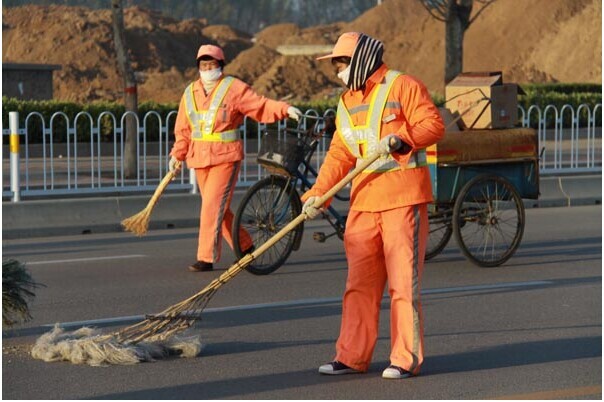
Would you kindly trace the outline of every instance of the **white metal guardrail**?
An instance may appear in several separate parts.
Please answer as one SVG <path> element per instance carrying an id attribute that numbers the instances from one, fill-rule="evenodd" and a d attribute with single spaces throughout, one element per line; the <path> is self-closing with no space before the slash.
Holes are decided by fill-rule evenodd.
<path id="1" fill-rule="evenodd" d="M 157 112 L 149 111 L 140 119 L 133 112 L 125 113 L 119 119 L 110 112 L 103 112 L 95 120 L 88 112 L 79 112 L 71 121 L 64 112 L 55 112 L 47 122 L 41 113 L 33 112 L 22 118 L 15 112 L 8 112 L 14 125 L 19 125 L 2 131 L 3 161 L 3 198 L 9 198 L 16 202 L 22 197 L 36 197 L 104 193 L 146 192 L 154 190 L 167 171 L 170 150 L 174 140 L 173 127 L 177 111 L 170 111 L 165 119 Z M 255 162 L 262 134 L 266 130 L 276 131 L 281 136 L 286 126 L 285 120 L 269 125 L 245 120 L 239 128 L 244 145 L 245 156 L 237 186 L 249 186 L 264 176 L 264 170 Z M 132 177 L 126 177 L 124 159 L 126 118 L 129 114 L 136 120 L 137 131 L 136 174 Z M 180 176 L 169 187 L 173 190 L 197 191 L 194 172 L 185 167 Z M 318 169 L 327 145 L 324 140 L 316 154 Z M 41 138 L 41 143 L 31 144 L 30 139 L 34 134 Z M 310 118 L 304 117 L 300 127 L 305 129 L 310 122 Z M 310 109 L 305 116 L 319 117 L 319 113 Z M 155 139 L 150 141 L 150 130 L 156 131 Z M 82 134 L 82 120 L 86 122 L 86 130 Z M 324 115 L 335 114 L 334 110 L 327 110 Z M 34 120 L 37 124 L 37 130 L 33 128 Z M 63 123 L 59 128 L 57 122 Z M 323 124 L 321 119 L 318 128 Z"/>
<path id="2" fill-rule="evenodd" d="M 109 112 L 103 112 L 95 120 L 88 112 L 80 112 L 71 121 L 64 112 L 55 112 L 47 122 L 41 113 L 33 112 L 22 118 L 10 113 L 10 121 L 17 126 L 2 131 L 3 159 L 3 198 L 17 202 L 22 197 L 36 197 L 104 193 L 148 192 L 153 191 L 167 170 L 169 154 L 174 137 L 171 132 L 177 112 L 172 110 L 164 119 L 158 112 L 150 111 L 141 118 L 131 113 L 138 126 L 137 169 L 135 177 L 125 177 L 124 162 L 124 136 L 127 113 L 118 118 Z M 565 104 L 559 111 L 553 104 L 542 108 L 534 105 L 525 110 L 519 106 L 519 124 L 525 127 L 533 126 L 538 129 L 540 156 L 540 174 L 602 172 L 602 128 L 595 123 L 601 120 L 602 110 L 601 103 L 592 108 L 582 104 L 576 108 Z M 244 144 L 245 155 L 238 183 L 242 187 L 251 185 L 264 175 L 264 171 L 256 162 L 262 132 L 268 128 L 281 134 L 286 126 L 286 120 L 271 125 L 249 122 L 247 117 L 239 128 Z M 195 175 L 184 168 L 180 176 L 169 188 L 196 192 Z M 321 144 L 316 156 L 317 169 L 321 165 L 328 140 Z M 31 144 L 30 139 L 34 135 L 42 136 L 41 144 Z M 316 117 L 320 115 L 316 110 L 308 110 L 305 114 Z M 150 141 L 150 131 L 157 132 L 157 139 Z M 85 134 L 77 131 L 83 125 L 87 127 Z M 37 121 L 38 132 L 34 132 L 33 122 Z M 302 123 L 305 128 L 310 119 L 304 119 Z M 58 143 L 59 136 L 66 140 Z M 334 114 L 333 109 L 324 114 Z M 62 127 L 57 127 L 58 122 L 63 122 Z"/>
<path id="3" fill-rule="evenodd" d="M 523 127 L 536 127 L 538 131 L 540 154 L 540 174 L 544 175 L 553 174 L 564 174 L 598 172 L 602 172 L 602 127 L 597 125 L 598 119 L 601 124 L 602 117 L 602 105 L 598 104 L 591 108 L 585 104 L 579 105 L 576 109 L 567 104 L 558 109 L 553 104 L 542 108 L 536 105 L 530 106 L 526 111 L 519 106 L 519 120 Z M 581 124 L 582 119 L 585 123 Z"/>

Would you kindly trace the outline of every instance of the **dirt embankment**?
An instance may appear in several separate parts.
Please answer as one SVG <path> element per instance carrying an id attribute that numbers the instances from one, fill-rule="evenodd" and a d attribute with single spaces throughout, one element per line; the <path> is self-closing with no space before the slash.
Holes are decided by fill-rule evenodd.
<path id="1" fill-rule="evenodd" d="M 341 32 L 361 31 L 381 39 L 385 45 L 385 61 L 391 67 L 419 77 L 433 91 L 442 92 L 444 71 L 444 24 L 432 18 L 417 0 L 385 0 L 381 5 L 369 10 L 354 20 L 302 29 L 294 24 L 280 24 L 267 27 L 254 37 L 224 25 L 208 26 L 204 19 L 178 21 L 138 7 L 128 8 L 125 12 L 126 37 L 139 82 L 140 101 L 177 102 L 188 82 L 197 78 L 194 61 L 197 48 L 204 43 L 214 43 L 224 47 L 228 63 L 226 72 L 242 78 L 263 95 L 294 100 L 319 99 L 334 95 L 341 87 L 329 62 L 318 62 L 309 56 L 282 56 L 275 50 L 279 45 L 333 44 Z M 600 0 L 498 0 L 484 11 L 466 32 L 464 47 L 464 71 L 502 70 L 506 81 L 525 82 L 601 82 L 601 24 L 602 6 Z M 3 9 L 3 62 L 61 64 L 63 69 L 54 73 L 55 97 L 64 100 L 85 101 L 121 99 L 121 79 L 118 73 L 113 45 L 110 10 L 95 10 L 79 7 L 53 6 L 27 6 Z"/>

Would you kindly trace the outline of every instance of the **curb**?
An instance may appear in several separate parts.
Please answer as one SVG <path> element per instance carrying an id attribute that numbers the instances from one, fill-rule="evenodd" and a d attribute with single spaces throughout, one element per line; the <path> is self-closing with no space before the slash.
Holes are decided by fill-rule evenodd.
<path id="1" fill-rule="evenodd" d="M 53 236 L 78 235 L 96 233 L 123 232 L 120 221 L 141 211 L 148 203 L 151 195 L 139 195 L 135 196 L 118 196 L 91 198 L 72 198 L 68 199 L 23 201 L 18 203 L 2 202 L 2 235 L 4 239 L 14 239 Z M 547 176 L 540 179 L 540 198 L 536 200 L 524 200 L 525 208 L 564 207 L 601 204 L 602 184 L 601 175 L 586 175 L 584 176 Z M 164 194 L 154 209 L 149 224 L 149 229 L 196 228 L 199 224 L 199 212 L 201 203 L 199 194 L 188 194 Z M 233 195 L 231 210 L 235 212 L 247 189 L 237 189 Z M 340 203 L 334 200 L 334 206 L 338 211 L 347 209 L 347 203 Z"/>

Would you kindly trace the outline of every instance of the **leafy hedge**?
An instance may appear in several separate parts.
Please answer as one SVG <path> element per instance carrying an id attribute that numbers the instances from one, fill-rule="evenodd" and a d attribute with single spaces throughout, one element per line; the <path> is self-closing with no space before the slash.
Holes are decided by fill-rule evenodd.
<path id="1" fill-rule="evenodd" d="M 602 85 L 591 83 L 531 83 L 529 84 L 521 84 L 521 86 L 525 92 L 538 92 L 545 93 L 550 92 L 570 94 L 571 93 L 602 93 Z"/>
<path id="2" fill-rule="evenodd" d="M 57 112 L 65 113 L 71 125 L 78 113 L 83 112 L 90 114 L 95 128 L 98 123 L 98 117 L 104 112 L 111 112 L 116 118 L 116 125 L 120 128 L 120 120 L 125 111 L 124 105 L 116 102 L 97 102 L 81 104 L 79 103 L 50 100 L 46 101 L 20 100 L 13 98 L 2 97 L 2 118 L 3 128 L 8 128 L 8 116 L 10 111 L 19 111 L 19 123 L 22 128 L 26 117 L 33 112 L 39 112 L 44 118 L 46 129 L 50 128 L 50 117 Z M 162 124 L 165 124 L 165 119 L 170 112 L 177 110 L 179 104 L 162 104 L 154 102 L 144 102 L 139 104 L 139 116 L 141 127 L 143 123 L 142 118 L 148 111 L 156 111 L 162 117 Z M 28 123 L 29 136 L 28 141 L 32 143 L 42 143 L 42 123 L 39 117 L 31 116 Z M 66 119 L 58 115 L 53 120 L 53 142 L 66 142 Z M 78 118 L 76 130 L 78 135 L 78 141 L 86 142 L 90 141 L 90 119 L 83 115 Z M 107 142 L 113 141 L 113 119 L 105 115 L 101 119 L 100 140 Z M 154 141 L 158 139 L 159 134 L 157 118 L 151 116 L 147 118 L 148 130 L 147 141 Z M 171 118 L 171 130 L 175 119 Z"/>
<path id="3" fill-rule="evenodd" d="M 575 83 L 567 84 L 555 83 L 553 84 L 525 84 L 521 86 L 527 94 L 519 96 L 519 103 L 526 111 L 532 105 L 538 105 L 542 111 L 549 104 L 555 105 L 559 111 L 564 105 L 569 104 L 575 109 L 582 104 L 588 105 L 591 111 L 596 104 L 602 104 L 602 86 L 595 84 Z M 96 128 L 98 117 L 101 113 L 108 111 L 114 114 L 118 118 L 117 125 L 121 126 L 119 120 L 123 114 L 125 109 L 122 104 L 114 102 L 98 102 L 82 104 L 70 102 L 56 101 L 26 101 L 2 97 L 2 120 L 4 128 L 8 128 L 8 112 L 13 111 L 18 111 L 20 115 L 20 124 L 23 125 L 25 117 L 32 112 L 38 112 L 44 116 L 44 121 L 48 124 L 52 115 L 57 112 L 64 112 L 72 124 L 76 115 L 82 111 L 90 114 Z M 172 111 L 177 110 L 178 105 L 174 103 L 161 104 L 154 102 L 144 102 L 139 105 L 139 117 L 142 126 L 142 118 L 148 111 L 155 111 L 161 116 L 163 125 L 168 114 Z M 337 103 L 337 97 L 327 100 L 298 103 L 296 106 L 303 110 L 313 109 L 322 115 L 329 109 L 336 109 Z M 42 125 L 39 118 L 33 117 L 28 122 L 30 135 L 29 142 L 34 143 L 42 142 Z M 83 116 L 78 119 L 77 125 L 78 141 L 86 142 L 90 140 L 90 123 L 87 117 Z M 58 116 L 53 120 L 54 142 L 65 142 L 66 131 L 64 118 Z M 101 119 L 101 126 L 100 135 L 101 141 L 113 141 L 113 122 L 107 115 Z M 157 119 L 153 117 L 148 117 L 147 140 L 154 141 L 158 139 Z M 443 105 L 445 100 L 441 94 L 431 94 L 436 105 Z M 584 109 L 579 115 L 579 124 L 584 127 L 587 123 L 587 113 Z M 547 126 L 552 128 L 555 114 L 550 112 L 547 116 Z M 570 124 L 571 114 L 566 112 L 563 116 L 565 126 Z M 596 117 L 596 125 L 601 127 L 601 112 Z M 250 123 L 249 128 L 253 131 L 255 124 L 248 119 Z M 537 115 L 533 114 L 531 120 L 536 121 Z M 172 117 L 170 131 L 173 127 L 174 120 Z"/>

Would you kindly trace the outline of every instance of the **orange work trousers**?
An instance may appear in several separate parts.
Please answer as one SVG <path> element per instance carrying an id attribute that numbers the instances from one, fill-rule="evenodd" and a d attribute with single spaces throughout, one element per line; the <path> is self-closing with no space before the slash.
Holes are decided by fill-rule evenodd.
<path id="1" fill-rule="evenodd" d="M 230 247 L 233 248 L 232 224 L 234 216 L 230 208 L 230 204 L 240 168 L 241 162 L 232 162 L 201 168 L 196 168 L 195 173 L 202 201 L 201 205 L 197 260 L 212 263 L 220 261 L 222 245 L 222 237 L 226 240 Z M 247 231 L 241 229 L 240 235 L 242 251 L 252 246 L 252 240 Z"/>
<path id="2" fill-rule="evenodd" d="M 342 318 L 340 334 L 336 344 L 336 360 L 360 371 L 367 371 L 378 336 L 378 325 L 380 309 L 386 281 L 389 285 L 390 307 L 391 363 L 417 375 L 423 360 L 423 319 L 420 298 L 420 290 L 425 250 L 429 227 L 426 204 L 419 204 L 378 212 L 349 211 L 344 239 L 348 266 L 348 274 L 343 301 Z"/>

